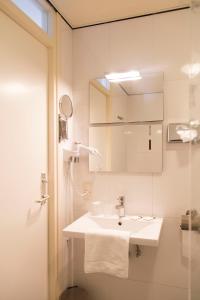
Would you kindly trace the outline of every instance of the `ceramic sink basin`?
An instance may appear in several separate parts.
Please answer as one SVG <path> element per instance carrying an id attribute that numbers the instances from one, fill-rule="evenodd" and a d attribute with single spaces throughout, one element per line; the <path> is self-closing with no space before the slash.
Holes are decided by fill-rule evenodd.
<path id="1" fill-rule="evenodd" d="M 133 216 L 128 216 L 124 217 L 119 220 L 118 216 L 112 215 L 114 216 L 106 216 L 102 215 L 96 216 L 92 216 L 91 214 L 87 213 L 66 227 L 63 231 L 66 238 L 84 238 L 85 234 L 91 230 L 93 231 L 95 230 L 108 229 L 128 231 L 130 232 L 130 243 L 135 244 L 149 246 L 158 246 L 160 237 L 161 230 L 163 222 L 162 218 L 143 217 Z"/>

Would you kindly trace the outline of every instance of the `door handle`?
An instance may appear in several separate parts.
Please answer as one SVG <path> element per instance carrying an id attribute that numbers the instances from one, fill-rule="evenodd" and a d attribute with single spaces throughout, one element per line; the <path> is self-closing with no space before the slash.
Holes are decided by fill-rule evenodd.
<path id="1" fill-rule="evenodd" d="M 41 199 L 36 201 L 36 203 L 42 204 L 41 205 L 42 207 L 45 203 L 46 205 L 46 203 L 50 196 L 49 196 L 47 191 L 48 189 L 48 181 L 46 173 L 41 173 Z"/>

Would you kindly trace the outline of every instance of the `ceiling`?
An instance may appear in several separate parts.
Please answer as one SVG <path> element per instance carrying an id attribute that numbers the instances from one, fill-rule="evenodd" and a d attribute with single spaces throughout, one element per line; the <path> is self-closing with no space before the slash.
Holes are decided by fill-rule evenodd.
<path id="1" fill-rule="evenodd" d="M 73 28 L 105 22 L 131 17 L 139 15 L 157 12 L 187 6 L 190 4 L 190 0 L 49 0 L 69 23 Z"/>

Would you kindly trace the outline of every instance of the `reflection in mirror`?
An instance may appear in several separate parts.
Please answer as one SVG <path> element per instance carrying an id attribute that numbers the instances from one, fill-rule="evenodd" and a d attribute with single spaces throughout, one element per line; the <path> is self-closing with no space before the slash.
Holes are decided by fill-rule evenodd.
<path id="1" fill-rule="evenodd" d="M 101 161 L 97 161 L 94 157 L 90 157 L 89 165 L 90 171 L 115 172 L 124 172 L 147 173 L 157 173 L 162 171 L 162 124 L 152 124 L 141 124 L 135 125 L 131 124 L 127 125 L 120 125 L 98 126 L 90 127 L 89 132 L 89 140 L 90 146 L 98 149 L 102 156 Z"/>
<path id="2" fill-rule="evenodd" d="M 163 121 L 163 73 L 153 73 L 151 74 L 142 74 L 142 78 L 139 80 L 131 80 L 119 82 L 111 82 L 105 78 L 95 79 L 90 81 L 90 124 L 105 123 L 139 122 L 148 121 Z"/>

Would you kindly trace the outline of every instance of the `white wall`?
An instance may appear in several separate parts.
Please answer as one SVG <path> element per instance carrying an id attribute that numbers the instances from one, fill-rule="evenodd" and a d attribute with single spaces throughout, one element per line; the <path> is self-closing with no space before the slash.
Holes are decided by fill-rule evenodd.
<path id="1" fill-rule="evenodd" d="M 71 278 L 72 274 L 71 267 L 71 261 L 70 252 L 66 241 L 63 237 L 62 230 L 65 227 L 70 223 L 71 219 L 71 205 L 73 200 L 72 197 L 72 192 L 68 183 L 68 177 L 67 168 L 63 161 L 63 157 L 62 144 L 59 144 L 58 147 L 58 269 L 59 275 L 58 279 L 59 291 L 59 295 L 71 282 Z M 57 14 L 57 93 L 58 105 L 61 95 L 68 94 L 72 99 L 72 31 L 64 21 Z M 72 132 L 72 119 L 70 119 L 69 124 L 69 135 L 71 138 Z"/>
<path id="2" fill-rule="evenodd" d="M 74 212 L 76 217 L 88 210 L 90 200 L 99 200 L 103 202 L 103 207 L 112 211 L 116 202 L 116 197 L 122 194 L 126 196 L 126 212 L 132 214 L 141 214 L 161 216 L 165 218 L 159 249 L 143 247 L 143 256 L 138 259 L 132 257 L 130 263 L 130 275 L 129 280 L 121 280 L 103 275 L 85 275 L 82 268 L 83 264 L 83 241 L 75 241 L 75 282 L 88 288 L 95 300 L 133 299 L 144 300 L 187 300 L 188 286 L 188 270 L 187 249 L 183 249 L 182 237 L 179 227 L 180 217 L 188 207 L 189 179 L 188 165 L 189 161 L 189 147 L 185 144 L 166 144 L 166 125 L 171 122 L 187 121 L 189 112 L 189 84 L 187 78 L 181 71 L 181 67 L 190 62 L 190 22 L 189 11 L 183 11 L 168 13 L 82 29 L 73 31 L 73 95 L 75 108 L 74 123 L 74 134 L 77 140 L 88 144 L 89 108 L 89 80 L 103 75 L 107 72 L 136 69 L 145 72 L 164 71 L 164 145 L 163 154 L 164 166 L 163 173 L 158 175 L 149 175 L 105 174 L 97 175 L 94 182 L 92 199 L 84 199 L 78 196 L 74 196 Z M 77 180 L 80 186 L 86 181 L 92 181 L 93 177 L 88 172 L 88 158 L 84 156 L 78 168 Z"/>

